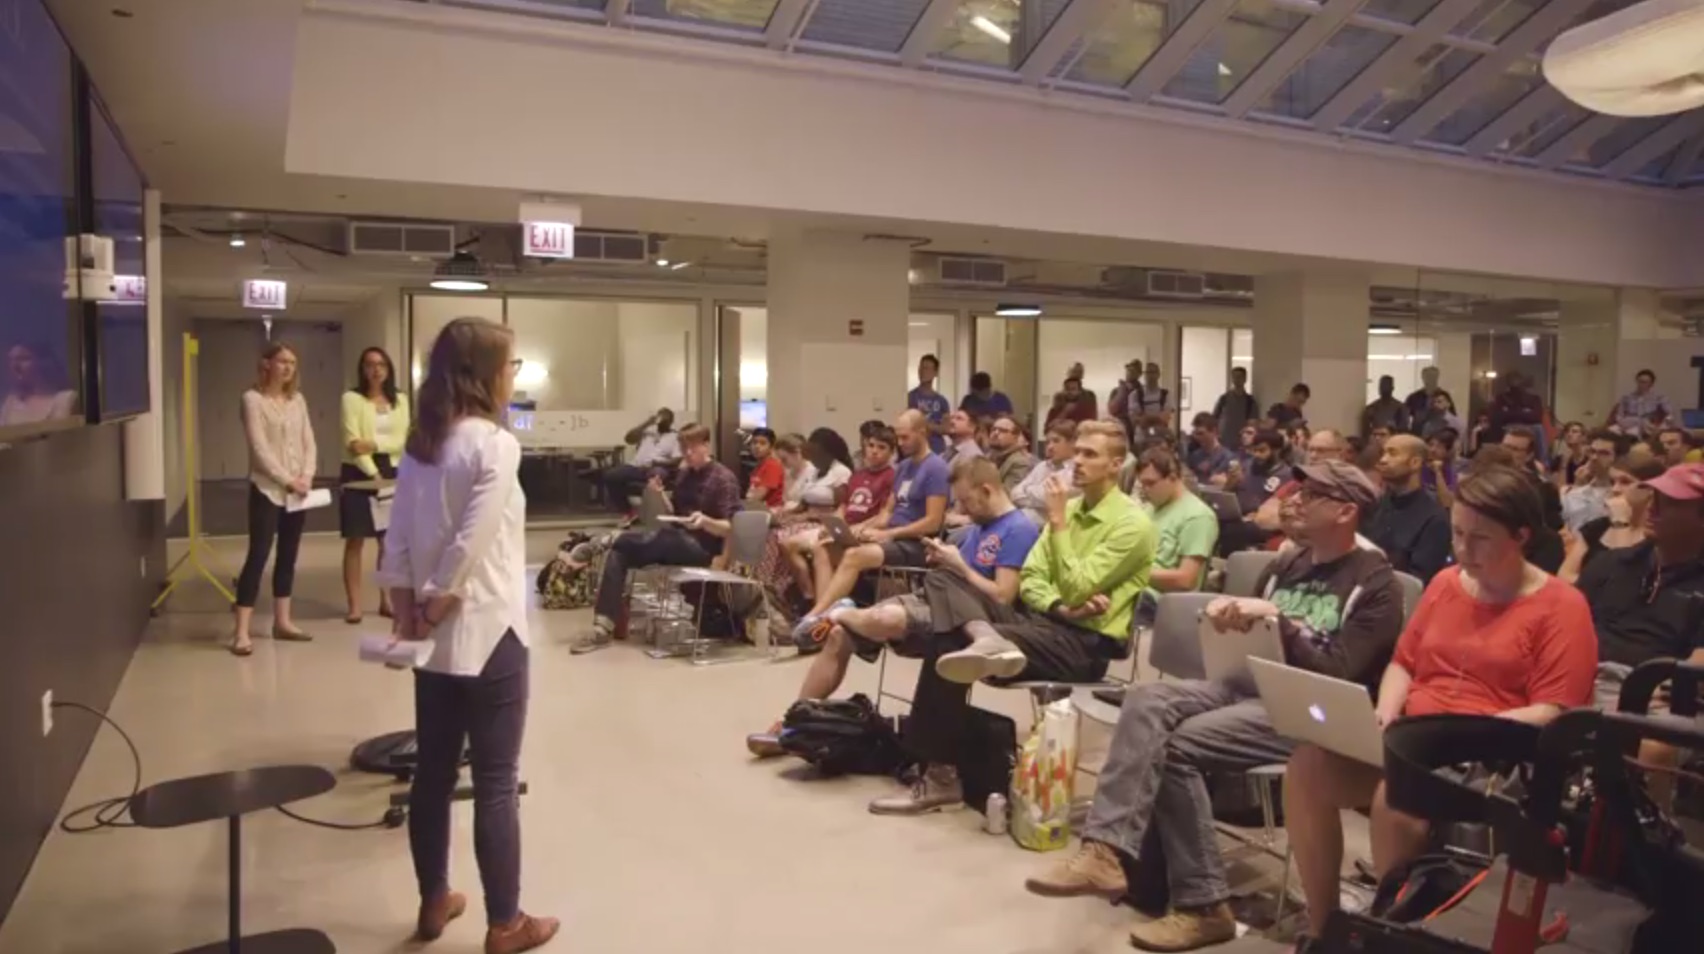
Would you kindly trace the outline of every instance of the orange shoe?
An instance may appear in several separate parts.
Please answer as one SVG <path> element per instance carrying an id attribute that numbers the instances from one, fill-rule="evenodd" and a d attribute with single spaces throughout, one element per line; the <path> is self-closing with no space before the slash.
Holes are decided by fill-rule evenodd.
<path id="1" fill-rule="evenodd" d="M 427 942 L 435 940 L 442 935 L 448 923 L 461 916 L 466 910 L 466 897 L 458 892 L 448 891 L 432 900 L 422 902 L 417 920 L 416 940 Z"/>
<path id="2" fill-rule="evenodd" d="M 523 912 L 507 925 L 489 927 L 484 946 L 485 954 L 518 954 L 538 948 L 549 942 L 559 932 L 560 924 L 559 919 L 534 917 Z"/>
<path id="3" fill-rule="evenodd" d="M 779 735 L 782 730 L 782 723 L 778 721 L 772 725 L 768 731 L 761 733 L 755 733 L 747 736 L 746 743 L 749 753 L 760 759 L 776 758 L 785 755 L 786 751 L 779 742 Z"/>

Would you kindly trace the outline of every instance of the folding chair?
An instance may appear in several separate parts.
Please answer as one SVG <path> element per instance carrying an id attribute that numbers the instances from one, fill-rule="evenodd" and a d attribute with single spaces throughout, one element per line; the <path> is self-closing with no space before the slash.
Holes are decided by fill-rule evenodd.
<path id="1" fill-rule="evenodd" d="M 1404 572 L 1396 571 L 1394 575 L 1401 586 L 1403 603 L 1403 617 L 1404 627 L 1412 615 L 1425 589 L 1424 583 L 1416 577 Z"/>
<path id="2" fill-rule="evenodd" d="M 709 659 L 709 651 L 722 645 L 726 641 L 703 638 L 702 631 L 704 605 L 709 596 L 708 587 L 714 585 L 718 587 L 724 603 L 732 611 L 734 590 L 742 588 L 754 589 L 759 598 L 758 605 L 762 606 L 761 583 L 752 575 L 763 557 L 771 515 L 765 510 L 749 510 L 732 514 L 729 541 L 730 570 L 693 567 L 666 567 L 665 581 L 681 594 L 678 601 L 665 600 L 665 606 L 675 604 L 681 607 L 680 615 L 665 617 L 669 622 L 682 624 L 691 621 L 693 636 L 670 647 L 658 645 L 646 652 L 653 658 L 667 658 L 683 655 L 679 647 L 687 647 L 694 665 L 705 665 L 717 660 Z M 691 614 L 684 611 L 687 601 L 679 588 L 686 583 L 698 583 L 705 589 Z M 770 633 L 766 638 L 771 658 L 775 655 L 776 642 Z"/>
<path id="3" fill-rule="evenodd" d="M 1229 555 L 1226 561 L 1223 591 L 1225 595 L 1243 597 L 1259 597 L 1256 588 L 1261 575 L 1278 557 L 1277 551 L 1249 550 L 1235 552 Z"/>

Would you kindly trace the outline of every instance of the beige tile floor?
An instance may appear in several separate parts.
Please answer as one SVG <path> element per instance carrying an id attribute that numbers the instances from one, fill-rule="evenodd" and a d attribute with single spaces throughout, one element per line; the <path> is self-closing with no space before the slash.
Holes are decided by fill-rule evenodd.
<path id="1" fill-rule="evenodd" d="M 864 803 L 888 789 L 878 778 L 799 781 L 781 763 L 753 763 L 743 753 L 742 736 L 770 722 L 796 689 L 802 664 L 789 660 L 695 668 L 681 661 L 654 661 L 628 646 L 572 658 L 565 644 L 588 614 L 533 610 L 533 696 L 524 756 L 525 906 L 566 920 L 563 937 L 551 949 L 618 954 L 695 950 L 747 954 L 910 952 L 1024 954 L 1125 951 L 1132 911 L 1093 901 L 1041 901 L 1022 890 L 1023 877 L 1049 861 L 978 831 L 979 815 L 963 811 L 918 819 L 873 818 Z M 409 677 L 355 661 L 356 628 L 343 624 L 335 538 L 311 537 L 305 544 L 298 593 L 302 619 L 319 637 L 313 644 L 259 643 L 255 656 L 240 661 L 222 650 L 227 618 L 205 586 L 193 583 L 148 630 L 111 710 L 141 747 L 146 781 L 269 763 L 312 762 L 339 770 L 340 788 L 297 809 L 327 819 L 365 821 L 378 817 L 390 786 L 341 769 L 355 741 L 410 724 Z M 49 837 L 0 935 L 0 953 L 69 954 L 167 952 L 218 939 L 224 928 L 226 845 L 223 827 L 211 824 L 170 831 L 125 830 Z M 403 951 L 416 902 L 405 836 L 401 831 L 333 832 L 267 813 L 248 819 L 244 842 L 245 926 L 252 931 L 307 925 L 327 931 L 342 953 Z M 66 802 L 70 807 L 128 791 L 130 762 L 116 734 L 100 734 Z M 474 908 L 434 948 L 445 951 L 477 951 L 482 931 L 468 809 L 459 808 L 452 878 L 475 898 Z M 1027 718 L 1027 705 L 1016 694 L 978 691 L 977 703 Z M 1238 882 L 1268 888 L 1276 865 L 1237 865 Z M 848 691 L 874 689 L 874 668 L 855 663 Z M 218 541 L 215 550 L 230 571 L 241 554 L 235 541 Z M 542 534 L 528 546 L 537 560 L 551 550 L 551 540 Z"/>

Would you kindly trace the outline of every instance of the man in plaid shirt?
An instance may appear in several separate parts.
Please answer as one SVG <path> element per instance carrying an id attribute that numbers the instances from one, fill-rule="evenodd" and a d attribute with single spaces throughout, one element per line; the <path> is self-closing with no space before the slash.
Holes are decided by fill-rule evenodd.
<path id="1" fill-rule="evenodd" d="M 1650 369 L 1643 369 L 1636 373 L 1634 391 L 1622 396 L 1611 410 L 1608 423 L 1615 426 L 1624 434 L 1640 435 L 1647 420 L 1665 420 L 1673 415 L 1673 408 L 1665 396 L 1654 390 L 1656 376 Z"/>

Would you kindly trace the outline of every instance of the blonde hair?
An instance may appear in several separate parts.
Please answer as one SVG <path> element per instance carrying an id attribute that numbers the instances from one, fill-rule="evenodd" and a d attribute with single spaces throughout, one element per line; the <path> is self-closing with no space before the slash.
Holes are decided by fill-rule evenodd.
<path id="1" fill-rule="evenodd" d="M 271 362 L 279 353 L 287 352 L 298 360 L 297 373 L 282 385 L 285 396 L 292 397 L 298 392 L 300 375 L 299 355 L 293 347 L 281 341 L 273 341 L 262 350 L 257 369 L 258 373 L 255 389 L 264 393 L 272 377 Z"/>
<path id="2" fill-rule="evenodd" d="M 1076 428 L 1076 438 L 1080 439 L 1087 436 L 1098 436 L 1106 438 L 1109 448 L 1109 456 L 1122 461 L 1129 453 L 1129 439 L 1124 427 L 1120 422 L 1104 419 L 1082 421 Z"/>
<path id="3" fill-rule="evenodd" d="M 430 349 L 425 379 L 418 390 L 413 425 L 407 440 L 406 453 L 424 463 L 436 463 L 440 450 L 455 422 L 470 416 L 500 423 L 504 411 L 498 399 L 502 377 L 510 358 L 513 335 L 509 329 L 483 318 L 464 317 L 455 319 L 441 330 Z"/>

